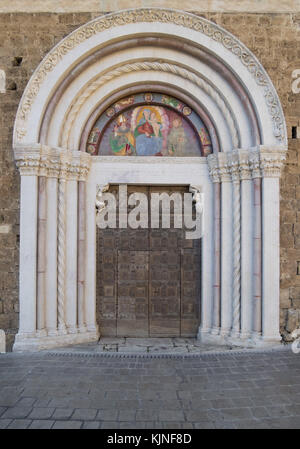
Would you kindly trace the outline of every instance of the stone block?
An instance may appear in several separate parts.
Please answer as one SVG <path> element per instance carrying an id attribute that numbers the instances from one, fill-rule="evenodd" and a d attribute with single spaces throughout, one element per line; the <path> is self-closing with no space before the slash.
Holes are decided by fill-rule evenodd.
<path id="1" fill-rule="evenodd" d="M 287 313 L 287 317 L 286 328 L 287 332 L 291 333 L 292 332 L 299 327 L 300 323 L 300 310 L 294 309 L 289 309 Z"/>

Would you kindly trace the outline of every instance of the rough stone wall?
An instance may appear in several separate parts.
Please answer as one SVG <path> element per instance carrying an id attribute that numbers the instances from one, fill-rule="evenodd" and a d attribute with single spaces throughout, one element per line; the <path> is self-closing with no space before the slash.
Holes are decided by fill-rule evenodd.
<path id="1" fill-rule="evenodd" d="M 31 75 L 41 60 L 53 46 L 75 29 L 101 13 L 18 13 L 0 15 L 0 69 L 6 72 L 6 93 L 0 93 L 0 275 L 0 327 L 6 331 L 9 350 L 18 327 L 18 256 L 19 234 L 19 176 L 14 164 L 12 149 L 12 135 L 15 116 L 22 93 Z M 258 58 L 269 74 L 279 94 L 286 118 L 289 136 L 288 158 L 281 182 L 281 331 L 286 334 L 299 324 L 300 310 L 300 188 L 299 184 L 300 176 L 300 93 L 296 94 L 291 91 L 292 71 L 300 68 L 300 51 L 299 46 L 300 24 L 300 14 L 284 13 L 275 14 L 243 13 L 217 13 L 198 14 L 219 24 L 239 38 Z M 298 127 L 298 138 L 292 138 L 292 127 Z"/>

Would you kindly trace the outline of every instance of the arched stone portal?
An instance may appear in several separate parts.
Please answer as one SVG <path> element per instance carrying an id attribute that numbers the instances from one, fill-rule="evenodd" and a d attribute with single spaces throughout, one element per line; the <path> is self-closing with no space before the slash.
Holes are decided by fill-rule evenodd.
<path id="1" fill-rule="evenodd" d="M 60 42 L 43 60 L 31 78 L 21 100 L 15 123 L 13 144 L 15 159 L 21 175 L 20 294 L 20 324 L 13 350 L 31 350 L 97 340 L 101 332 L 96 323 L 96 241 L 95 200 L 97 184 L 199 185 L 204 195 L 204 235 L 201 242 L 202 265 L 201 280 L 201 320 L 198 335 L 203 342 L 234 343 L 247 346 L 279 342 L 279 178 L 287 147 L 286 129 L 280 101 L 269 77 L 257 59 L 239 40 L 217 25 L 197 16 L 180 11 L 156 8 L 127 10 L 103 16 L 84 25 Z M 85 151 L 88 138 L 98 117 L 118 100 L 142 92 L 157 92 L 172 96 L 183 102 L 200 116 L 211 138 L 212 153 L 206 157 L 93 156 Z"/>

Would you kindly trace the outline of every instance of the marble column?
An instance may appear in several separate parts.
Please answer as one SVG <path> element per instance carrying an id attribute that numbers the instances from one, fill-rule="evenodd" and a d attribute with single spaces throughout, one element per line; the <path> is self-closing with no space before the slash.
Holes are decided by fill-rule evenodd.
<path id="1" fill-rule="evenodd" d="M 232 184 L 232 300 L 231 304 L 232 316 L 232 322 L 231 337 L 237 340 L 240 336 L 241 320 L 241 242 L 241 200 L 240 177 L 240 173 L 239 158 L 240 150 L 237 149 L 230 152 L 227 156 L 230 169 Z"/>
<path id="2" fill-rule="evenodd" d="M 239 166 L 241 185 L 241 329 L 240 338 L 246 340 L 251 338 L 252 328 L 252 316 L 253 310 L 252 306 L 253 300 L 253 189 L 251 172 L 249 162 L 248 150 L 240 150 L 239 157 Z"/>
<path id="3" fill-rule="evenodd" d="M 280 341 L 279 326 L 279 291 L 280 273 L 279 266 L 280 262 L 279 243 L 279 180 L 281 168 L 285 159 L 285 151 L 273 150 L 272 148 L 260 147 L 260 163 L 262 175 L 262 280 L 262 339 L 264 343 Z"/>
<path id="4" fill-rule="evenodd" d="M 57 225 L 58 193 L 58 181 L 60 166 L 59 154 L 56 150 L 52 149 L 50 154 L 48 163 L 47 186 L 47 215 L 46 238 L 46 294 L 46 324 L 47 334 L 50 336 L 54 336 L 58 334 L 57 327 Z"/>
<path id="5" fill-rule="evenodd" d="M 233 242 L 232 230 L 233 224 L 233 192 L 232 187 L 230 166 L 228 164 L 228 157 L 226 153 L 219 153 L 219 166 L 221 182 L 221 336 L 226 337 L 229 335 L 232 324 L 232 299 L 233 295 L 232 286 L 233 254 L 232 246 Z"/>
<path id="6" fill-rule="evenodd" d="M 78 268 L 77 292 L 78 298 L 77 296 L 78 303 L 77 307 L 78 311 L 78 323 L 81 328 L 84 324 L 84 313 L 85 291 L 85 270 L 86 248 L 86 215 L 85 217 L 86 209 L 86 183 L 83 181 L 79 181 L 78 186 L 78 249 Z"/>
<path id="7" fill-rule="evenodd" d="M 220 181 L 221 181 L 218 163 L 218 154 L 212 154 L 207 157 L 208 168 L 211 180 L 213 184 L 213 224 L 212 228 L 213 232 L 213 239 L 214 243 L 213 248 L 213 300 L 212 308 L 211 327 L 211 335 L 215 338 L 220 333 L 221 315 L 221 242 L 221 233 L 220 229 L 221 225 L 221 188 Z"/>
<path id="8" fill-rule="evenodd" d="M 67 187 L 66 187 L 70 162 L 72 157 L 72 153 L 68 151 L 65 151 L 60 153 L 60 170 L 58 184 L 58 217 L 57 222 L 58 222 L 57 255 L 57 303 L 58 331 L 59 335 L 64 335 L 67 333 L 66 324 L 66 227 Z"/>
<path id="9" fill-rule="evenodd" d="M 252 319 L 252 338 L 256 340 L 260 339 L 262 330 L 262 233 L 261 188 L 261 176 L 259 152 L 256 148 L 249 152 L 249 161 L 253 182 L 253 213 L 254 217 L 253 224 L 253 296 Z"/>
<path id="10" fill-rule="evenodd" d="M 65 320 L 68 333 L 77 333 L 77 253 L 77 242 L 78 222 L 77 218 L 78 204 L 78 183 L 76 177 L 70 177 L 70 174 L 69 177 L 66 188 L 66 243 L 65 268 L 66 266 L 65 274 L 66 278 L 65 279 Z"/>
<path id="11" fill-rule="evenodd" d="M 86 327 L 88 331 L 95 335 L 98 335 L 98 327 L 96 321 L 96 213 L 95 206 L 96 192 L 94 184 L 88 182 L 87 173 L 88 172 L 83 169 L 81 180 L 86 180 L 86 193 L 85 202 L 86 206 L 85 213 L 86 226 L 85 249 L 85 285 L 84 296 L 85 300 L 82 309 L 82 322 Z M 89 166 L 90 160 L 86 159 L 82 159 L 83 166 Z M 82 158 L 86 154 L 82 153 Z"/>
<path id="12" fill-rule="evenodd" d="M 204 232 L 201 241 L 201 259 L 207 262 L 201 264 L 201 324 L 199 330 L 198 338 L 201 339 L 206 337 L 210 330 L 212 325 L 213 284 L 214 260 L 212 256 L 214 248 L 214 240 L 212 231 L 214 224 L 214 218 L 212 205 L 214 201 L 214 185 L 211 183 L 203 186 L 204 190 L 203 189 L 204 197 Z"/>
<path id="13" fill-rule="evenodd" d="M 19 331 L 15 339 L 14 350 L 21 350 L 26 347 L 26 339 L 32 337 L 36 337 L 36 321 L 37 317 L 36 313 L 37 273 L 37 237 L 38 203 L 38 177 L 40 156 L 38 152 L 28 150 L 22 151 L 20 148 L 15 154 L 16 164 L 19 169 L 21 177 L 20 220 L 20 255 L 19 278 L 19 305 L 20 309 L 19 316 Z"/>

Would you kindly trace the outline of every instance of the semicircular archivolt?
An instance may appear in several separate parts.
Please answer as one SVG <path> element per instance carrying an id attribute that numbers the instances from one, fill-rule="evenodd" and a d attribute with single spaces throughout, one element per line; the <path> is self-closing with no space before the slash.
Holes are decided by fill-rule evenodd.
<path id="1" fill-rule="evenodd" d="M 139 62 L 125 64 L 103 74 L 99 77 L 95 78 L 85 85 L 84 90 L 82 89 L 76 96 L 64 118 L 60 132 L 60 145 L 65 148 L 68 148 L 69 140 L 73 124 L 82 106 L 93 93 L 100 87 L 113 79 L 121 76 L 127 73 L 142 71 L 160 71 L 174 74 L 190 81 L 205 92 L 215 102 L 222 113 L 227 123 L 231 135 L 233 147 L 238 149 L 240 142 L 240 135 L 238 126 L 232 110 L 226 99 L 221 94 L 218 90 L 204 79 L 183 67 L 176 64 L 166 62 L 148 61 L 137 61 Z"/>
<path id="2" fill-rule="evenodd" d="M 28 115 L 42 84 L 48 75 L 69 52 L 88 39 L 97 34 L 115 27 L 136 23 L 159 23 L 172 24 L 187 28 L 200 33 L 222 45 L 233 54 L 247 69 L 249 73 L 254 79 L 257 85 L 262 88 L 262 94 L 265 99 L 273 125 L 273 133 L 277 140 L 286 144 L 287 140 L 285 122 L 279 99 L 274 87 L 266 72 L 255 56 L 234 36 L 219 26 L 201 17 L 183 11 L 158 8 L 137 8 L 101 16 L 82 26 L 73 32 L 53 48 L 45 58 L 34 73 L 26 88 L 17 113 L 15 132 L 17 139 L 21 140 L 25 137 Z"/>

